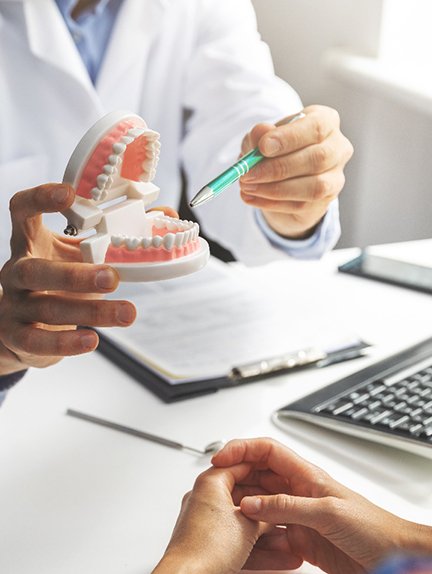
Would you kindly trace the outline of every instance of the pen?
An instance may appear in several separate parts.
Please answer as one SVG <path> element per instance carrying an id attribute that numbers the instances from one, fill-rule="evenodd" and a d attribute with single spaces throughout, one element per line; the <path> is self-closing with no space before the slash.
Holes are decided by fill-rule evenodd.
<path id="1" fill-rule="evenodd" d="M 203 204 L 218 195 L 245 174 L 265 157 L 261 153 L 257 147 L 239 159 L 236 163 L 210 182 L 199 191 L 190 202 L 190 207 L 196 207 Z M 303 112 L 299 112 L 280 121 L 275 124 L 277 127 L 291 123 L 306 116 Z"/>

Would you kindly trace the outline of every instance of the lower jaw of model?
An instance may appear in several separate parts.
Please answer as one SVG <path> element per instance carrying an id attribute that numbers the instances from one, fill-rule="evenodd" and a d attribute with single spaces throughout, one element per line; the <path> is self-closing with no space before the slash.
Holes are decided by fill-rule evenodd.
<path id="1" fill-rule="evenodd" d="M 145 237 L 121 235 L 113 235 L 104 260 L 108 263 L 132 263 L 168 261 L 189 255 L 199 249 L 199 225 L 193 222 L 175 219 L 165 216 L 154 220 L 150 236 Z"/>

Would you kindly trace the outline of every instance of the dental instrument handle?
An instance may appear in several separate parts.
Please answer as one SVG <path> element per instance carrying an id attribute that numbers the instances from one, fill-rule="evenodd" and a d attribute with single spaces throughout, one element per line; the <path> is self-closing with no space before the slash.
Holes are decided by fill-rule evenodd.
<path id="1" fill-rule="evenodd" d="M 190 203 L 190 207 L 196 207 L 205 203 L 211 199 L 217 196 L 241 177 L 247 173 L 265 157 L 261 153 L 258 148 L 255 148 L 241 158 L 234 164 L 202 188 L 193 198 Z M 291 123 L 299 119 L 303 118 L 305 114 L 300 112 L 281 120 L 275 124 L 278 127 Z"/>
<path id="2" fill-rule="evenodd" d="M 90 422 L 128 434 L 141 438 L 179 450 L 186 450 L 201 454 L 205 454 L 204 451 L 199 450 L 192 447 L 188 447 L 180 443 L 142 431 L 97 417 L 80 412 L 73 409 L 68 409 L 66 412 L 67 415 Z"/>

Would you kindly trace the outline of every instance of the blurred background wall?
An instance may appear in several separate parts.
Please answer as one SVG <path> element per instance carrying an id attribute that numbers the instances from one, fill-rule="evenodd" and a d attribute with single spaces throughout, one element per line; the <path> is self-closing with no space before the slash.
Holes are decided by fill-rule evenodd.
<path id="1" fill-rule="evenodd" d="M 384 0 L 253 0 L 257 15 L 260 33 L 271 49 L 277 74 L 287 80 L 300 94 L 305 105 L 319 103 L 334 107 L 340 112 L 343 131 L 354 145 L 355 155 L 346 169 L 347 183 L 340 198 L 343 233 L 338 247 L 357 246 L 432 237 L 432 89 L 414 89 L 408 77 L 401 77 L 397 63 L 392 67 L 379 61 L 383 22 L 387 14 Z M 417 77 L 432 75 L 430 68 L 425 67 Z"/>

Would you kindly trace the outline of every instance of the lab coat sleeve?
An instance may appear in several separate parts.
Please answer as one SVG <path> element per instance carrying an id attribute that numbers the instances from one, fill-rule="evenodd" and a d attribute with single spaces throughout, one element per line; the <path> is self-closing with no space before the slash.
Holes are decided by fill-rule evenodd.
<path id="1" fill-rule="evenodd" d="M 187 179 L 189 200 L 202 187 L 238 159 L 242 138 L 256 123 L 264 121 L 274 122 L 283 117 L 302 110 L 301 100 L 294 90 L 275 75 L 268 46 L 262 42 L 257 31 L 255 13 L 249 0 L 201 0 L 197 5 L 196 37 L 185 84 L 184 105 L 190 112 L 182 147 L 182 160 Z M 238 184 L 234 184 L 218 198 L 196 209 L 196 214 L 206 234 L 233 252 L 238 259 L 248 264 L 257 264 L 288 256 L 310 257 L 308 245 L 291 241 L 286 250 L 280 242 L 273 242 L 257 220 L 255 209 L 244 204 L 240 198 Z M 333 247 L 338 231 L 338 222 L 331 241 L 320 241 L 321 251 Z M 323 254 L 315 249 L 314 257 Z M 331 227 L 335 220 L 331 217 Z"/>
<path id="2" fill-rule="evenodd" d="M 8 390 L 10 389 L 18 382 L 23 378 L 27 371 L 28 370 L 25 370 L 14 373 L 0 376 L 0 406 L 5 399 Z"/>

